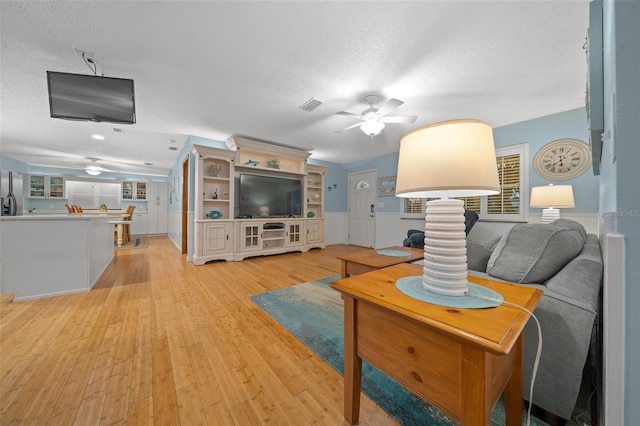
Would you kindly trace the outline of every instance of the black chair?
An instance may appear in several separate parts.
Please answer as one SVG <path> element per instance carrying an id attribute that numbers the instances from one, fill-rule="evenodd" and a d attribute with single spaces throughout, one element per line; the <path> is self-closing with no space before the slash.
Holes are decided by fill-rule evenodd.
<path id="1" fill-rule="evenodd" d="M 404 247 L 419 248 L 424 248 L 424 231 L 422 230 L 410 229 L 407 233 L 407 238 L 404 239 L 403 244 Z M 465 234 L 468 235 L 470 231 L 478 220 L 479 218 L 477 213 L 473 211 L 465 209 L 464 213 L 465 219 Z"/>

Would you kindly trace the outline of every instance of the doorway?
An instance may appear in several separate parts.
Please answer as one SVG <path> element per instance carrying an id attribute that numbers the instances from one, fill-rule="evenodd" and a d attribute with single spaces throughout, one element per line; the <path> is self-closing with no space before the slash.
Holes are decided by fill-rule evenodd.
<path id="1" fill-rule="evenodd" d="M 355 173 L 349 175 L 349 189 L 348 193 L 349 215 L 349 244 L 372 248 L 375 246 L 375 212 L 377 172 L 375 170 Z"/>
<path id="2" fill-rule="evenodd" d="M 182 220 L 181 227 L 181 254 L 188 254 L 188 187 L 189 165 L 189 158 L 188 154 L 182 165 L 182 175 L 181 198 L 181 216 Z"/>

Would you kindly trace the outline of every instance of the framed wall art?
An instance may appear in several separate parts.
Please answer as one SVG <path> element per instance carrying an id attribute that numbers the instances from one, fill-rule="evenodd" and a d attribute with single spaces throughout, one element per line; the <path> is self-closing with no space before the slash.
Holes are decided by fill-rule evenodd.
<path id="1" fill-rule="evenodd" d="M 395 195 L 396 185 L 396 180 L 397 176 L 390 176 L 388 177 L 383 177 L 378 179 L 378 196 L 391 196 Z"/>

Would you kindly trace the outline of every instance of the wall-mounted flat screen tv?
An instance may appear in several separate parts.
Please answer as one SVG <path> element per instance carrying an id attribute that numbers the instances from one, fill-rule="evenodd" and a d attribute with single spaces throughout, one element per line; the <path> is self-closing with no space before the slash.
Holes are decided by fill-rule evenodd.
<path id="1" fill-rule="evenodd" d="M 239 213 L 241 217 L 287 217 L 292 216 L 297 217 L 301 215 L 302 200 L 301 181 L 297 179 L 241 173 L 239 179 L 240 183 L 239 188 Z"/>
<path id="2" fill-rule="evenodd" d="M 132 124 L 136 123 L 135 110 L 134 82 L 130 79 L 117 78 L 89 75 L 47 71 L 50 112 L 50 117 L 70 120 Z"/>

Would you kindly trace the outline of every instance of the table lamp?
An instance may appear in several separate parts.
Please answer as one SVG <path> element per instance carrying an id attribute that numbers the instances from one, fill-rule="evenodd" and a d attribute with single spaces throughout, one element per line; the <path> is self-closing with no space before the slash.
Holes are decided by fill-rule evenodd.
<path id="1" fill-rule="evenodd" d="M 476 120 L 463 119 L 437 123 L 411 131 L 401 138 L 396 185 L 396 196 L 408 198 L 440 198 L 426 202 L 424 259 L 423 276 L 395 283 L 399 289 L 406 293 L 409 287 L 426 297 L 426 301 L 448 306 L 467 307 L 463 296 L 469 295 L 470 288 L 477 292 L 477 286 L 467 281 L 466 239 L 463 201 L 448 197 L 480 196 L 498 194 L 500 190 L 492 128 L 486 123 Z M 489 290 L 491 297 L 502 298 Z M 416 278 L 420 281 L 417 285 Z"/>
<path id="2" fill-rule="evenodd" d="M 544 208 L 542 212 L 542 223 L 549 223 L 560 218 L 559 208 L 571 208 L 575 207 L 573 193 L 571 185 L 557 185 L 549 184 L 549 185 L 533 187 L 531 193 L 530 206 L 537 208 Z"/>

